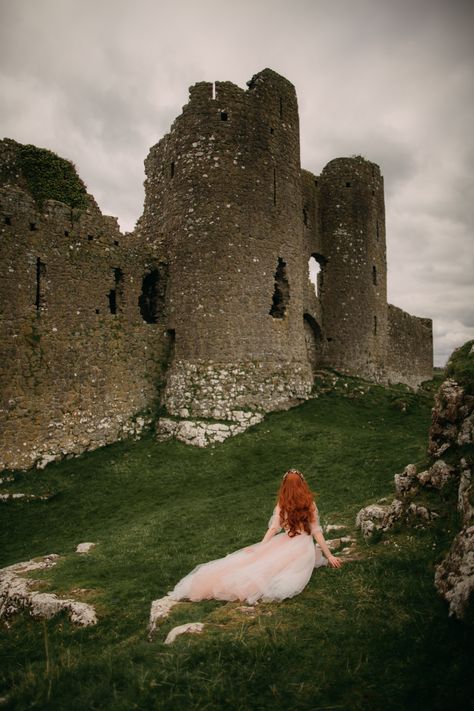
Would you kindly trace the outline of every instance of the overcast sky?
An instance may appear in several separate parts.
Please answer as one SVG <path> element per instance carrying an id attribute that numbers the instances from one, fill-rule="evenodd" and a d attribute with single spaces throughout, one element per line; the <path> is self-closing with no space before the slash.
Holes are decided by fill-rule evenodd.
<path id="1" fill-rule="evenodd" d="M 302 166 L 318 174 L 331 158 L 359 153 L 379 164 L 385 177 L 389 301 L 413 314 L 434 319 L 435 364 L 443 364 L 453 348 L 474 337 L 474 95 L 474 1 L 461 0 L 0 0 L 0 135 L 47 148 L 73 161 L 104 213 L 118 216 L 122 229 L 131 230 L 143 207 L 143 161 L 150 147 L 161 138 L 188 99 L 188 86 L 198 81 L 230 80 L 243 87 L 253 74 L 269 66 L 295 84 L 300 108 Z"/>

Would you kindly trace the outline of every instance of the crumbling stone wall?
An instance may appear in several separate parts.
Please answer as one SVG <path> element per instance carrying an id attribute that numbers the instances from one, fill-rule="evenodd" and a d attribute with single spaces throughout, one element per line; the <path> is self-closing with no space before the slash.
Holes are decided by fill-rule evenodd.
<path id="1" fill-rule="evenodd" d="M 432 320 L 413 316 L 399 308 L 388 304 L 388 340 L 385 367 L 389 381 L 396 383 L 400 382 L 415 387 L 424 380 L 429 379 L 432 368 L 433 357 L 432 342 Z"/>
<path id="2" fill-rule="evenodd" d="M 300 169 L 298 102 L 292 83 L 267 68 L 252 78 L 246 91 L 228 82 L 198 83 L 190 88 L 189 100 L 167 134 L 151 150 L 145 162 L 145 208 L 133 234 L 121 235 L 115 218 L 103 216 L 71 164 L 49 152 L 6 139 L 0 143 L 0 256 L 3 268 L 0 285 L 2 303 L 0 376 L 3 396 L 0 412 L 3 440 L 0 467 L 24 468 L 111 442 L 144 427 L 164 388 L 163 402 L 172 417 L 232 419 L 242 425 L 242 412 L 275 410 L 310 394 L 314 373 L 322 366 L 384 382 L 406 382 L 413 387 L 431 376 L 432 355 L 431 321 L 410 316 L 387 304 L 383 179 L 376 165 L 360 157 L 333 159 L 318 176 Z M 309 280 L 308 260 L 318 262 L 317 293 Z"/>
<path id="3" fill-rule="evenodd" d="M 66 454 L 77 454 L 140 431 L 156 403 L 159 380 L 167 349 L 162 317 L 155 323 L 144 323 L 139 306 L 143 277 L 155 267 L 157 259 L 137 249 L 136 242 L 120 233 L 115 218 L 103 217 L 93 200 L 88 198 L 88 209 L 73 209 L 61 202 L 46 199 L 40 208 L 25 190 L 11 183 L 0 190 L 0 257 L 2 268 L 0 295 L 2 305 L 0 327 L 1 337 L 0 375 L 1 385 L 0 428 L 2 432 L 0 468 L 28 468 L 35 464 L 41 465 Z M 4 149 L 11 164 L 15 148 L 14 142 L 0 142 L 0 153 Z"/>

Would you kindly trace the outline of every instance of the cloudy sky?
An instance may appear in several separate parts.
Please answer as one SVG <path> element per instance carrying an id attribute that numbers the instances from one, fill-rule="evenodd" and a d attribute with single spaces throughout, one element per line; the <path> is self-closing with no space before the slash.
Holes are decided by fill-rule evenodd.
<path id="1" fill-rule="evenodd" d="M 73 161 L 104 213 L 118 216 L 122 229 L 131 230 L 143 206 L 143 161 L 150 147 L 160 139 L 187 100 L 189 86 L 197 81 L 229 80 L 242 86 L 259 70 L 270 67 L 294 82 L 300 105 L 302 166 L 318 174 L 331 158 L 359 153 L 379 164 L 385 177 L 389 292 L 389 302 L 417 315 L 434 319 L 435 362 L 442 365 L 453 348 L 474 337 L 474 92 L 474 1 L 465 0 L 0 0 L 0 135 L 46 147 Z"/>

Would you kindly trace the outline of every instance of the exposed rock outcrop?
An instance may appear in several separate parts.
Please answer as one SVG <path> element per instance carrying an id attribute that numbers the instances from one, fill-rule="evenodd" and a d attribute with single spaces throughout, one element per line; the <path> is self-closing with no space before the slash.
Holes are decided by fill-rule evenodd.
<path id="1" fill-rule="evenodd" d="M 455 536 L 447 555 L 436 568 L 434 581 L 436 589 L 449 605 L 449 614 L 461 619 L 465 616 L 474 592 L 474 494 L 472 483 L 472 449 L 468 447 L 474 443 L 474 342 L 469 342 L 453 353 L 447 365 L 447 372 L 450 377 L 442 383 L 435 397 L 429 436 L 428 453 L 433 461 L 427 470 L 418 473 L 415 465 L 411 464 L 394 477 L 396 497 L 390 505 L 378 503 L 367 506 L 357 514 L 356 523 L 366 540 L 372 539 L 393 527 L 396 522 L 408 524 L 423 525 L 438 517 L 437 513 L 416 502 L 416 498 L 425 488 L 441 492 L 453 481 L 457 487 L 456 506 L 461 518 L 461 529 Z M 440 457 L 449 458 L 449 463 Z"/>
<path id="2" fill-rule="evenodd" d="M 52 593 L 41 593 L 34 587 L 39 582 L 33 579 L 22 576 L 30 571 L 47 569 L 56 565 L 60 557 L 54 553 L 37 560 L 31 560 L 12 565 L 0 570 L 0 619 L 6 619 L 23 610 L 28 610 L 33 617 L 49 619 L 62 611 L 66 611 L 72 623 L 82 626 L 89 626 L 97 624 L 98 620 L 94 607 L 86 603 L 71 599 L 60 598 Z"/>

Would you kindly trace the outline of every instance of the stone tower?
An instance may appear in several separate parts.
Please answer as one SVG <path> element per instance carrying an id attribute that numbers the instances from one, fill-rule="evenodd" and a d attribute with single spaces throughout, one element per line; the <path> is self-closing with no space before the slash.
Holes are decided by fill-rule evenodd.
<path id="1" fill-rule="evenodd" d="M 302 318 L 304 288 L 308 272 L 304 258 L 298 104 L 293 84 L 267 68 L 252 78 L 246 91 L 228 82 L 200 83 L 190 88 L 190 99 L 166 136 L 152 149 L 146 161 L 145 210 L 138 229 L 142 239 L 157 243 L 167 256 L 169 267 L 169 309 L 168 332 L 175 341 L 174 361 L 167 379 L 165 403 L 170 414 L 230 417 L 233 409 L 252 408 L 271 410 L 291 399 L 307 396 L 313 380 L 307 357 Z"/>
<path id="2" fill-rule="evenodd" d="M 342 371 L 376 379 L 383 379 L 387 346 L 387 281 L 383 179 L 378 166 L 360 157 L 333 159 L 323 170 L 319 180 L 321 233 L 321 248 L 324 260 L 320 298 L 326 341 L 325 364 Z"/>

